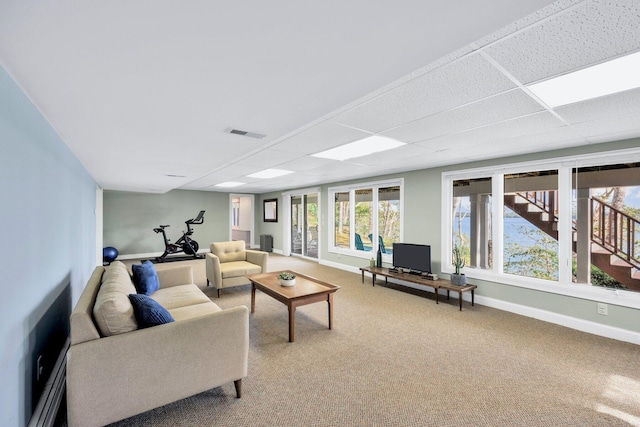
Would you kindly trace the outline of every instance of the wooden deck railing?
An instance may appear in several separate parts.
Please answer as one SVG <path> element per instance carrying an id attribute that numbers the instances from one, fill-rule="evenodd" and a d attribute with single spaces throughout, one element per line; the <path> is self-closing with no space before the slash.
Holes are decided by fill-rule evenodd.
<path id="1" fill-rule="evenodd" d="M 591 240 L 606 248 L 622 259 L 628 262 L 638 268 L 640 268 L 640 250 L 635 246 L 640 245 L 640 222 L 634 218 L 606 203 L 596 198 L 591 198 L 592 223 L 591 232 Z"/>
<path id="2" fill-rule="evenodd" d="M 621 259 L 634 265 L 636 269 L 640 269 L 640 221 L 615 208 L 607 203 L 592 197 L 590 199 L 592 216 L 591 241 L 596 243 L 610 251 Z M 557 220 L 557 191 L 537 191 L 533 192 L 520 192 L 516 194 L 550 215 L 549 220 Z M 576 231 L 574 220 L 574 232 Z"/>

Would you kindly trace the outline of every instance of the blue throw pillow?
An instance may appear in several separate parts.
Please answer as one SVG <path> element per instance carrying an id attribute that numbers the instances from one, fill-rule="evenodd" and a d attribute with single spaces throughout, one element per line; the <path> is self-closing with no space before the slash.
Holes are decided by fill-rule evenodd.
<path id="1" fill-rule="evenodd" d="M 139 328 L 146 328 L 163 324 L 174 322 L 174 319 L 169 312 L 156 301 L 147 295 L 139 294 L 130 294 L 129 297 L 133 307 L 135 317 L 138 323 Z"/>
<path id="2" fill-rule="evenodd" d="M 133 281 L 137 291 L 140 294 L 150 295 L 159 289 L 159 280 L 154 266 L 152 262 L 148 260 L 139 265 L 132 265 Z"/>

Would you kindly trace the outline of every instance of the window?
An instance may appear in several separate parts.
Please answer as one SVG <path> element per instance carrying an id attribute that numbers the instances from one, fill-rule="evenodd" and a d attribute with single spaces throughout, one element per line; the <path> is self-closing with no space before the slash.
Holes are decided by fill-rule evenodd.
<path id="1" fill-rule="evenodd" d="M 393 242 L 401 242 L 400 235 L 400 186 L 392 186 L 378 188 L 378 243 L 381 248 L 382 254 L 391 253 Z"/>
<path id="2" fill-rule="evenodd" d="M 491 197 L 492 191 L 491 178 L 478 178 L 453 181 L 452 220 L 452 245 L 458 247 L 465 260 L 465 265 L 485 269 L 490 269 L 492 264 L 491 251 L 491 224 Z"/>
<path id="3" fill-rule="evenodd" d="M 379 247 L 386 262 L 391 260 L 393 242 L 401 242 L 402 226 L 402 179 L 388 182 L 360 184 L 353 187 L 330 188 L 329 193 L 334 205 L 330 211 L 334 216 L 332 220 L 334 225 L 333 240 L 330 244 L 330 251 L 337 252 L 350 252 L 354 255 L 368 258 L 373 256 Z"/>
<path id="4" fill-rule="evenodd" d="M 465 272 L 468 276 L 487 279 L 502 277 L 500 282 L 582 296 L 586 295 L 580 289 L 601 287 L 640 293 L 640 151 L 635 149 L 581 156 L 463 171 L 443 173 L 443 206 L 442 271 L 448 273 L 453 271 L 451 251 L 457 244 L 467 260 Z"/>
<path id="5" fill-rule="evenodd" d="M 576 243 L 572 261 L 572 277 L 575 282 L 607 288 L 640 291 L 640 280 L 636 280 L 640 266 L 640 163 L 621 163 L 608 165 L 579 167 L 572 170 L 572 178 L 574 202 L 572 206 L 573 230 Z"/>
<path id="6" fill-rule="evenodd" d="M 503 252 L 503 272 L 523 276 L 558 281 L 558 231 L 557 227 L 558 213 L 558 170 L 546 170 L 521 173 L 504 174 L 503 240 L 502 244 Z"/>
<path id="7" fill-rule="evenodd" d="M 335 218 L 334 235 L 334 246 L 341 248 L 350 248 L 350 192 L 336 192 L 334 195 L 334 214 Z"/>

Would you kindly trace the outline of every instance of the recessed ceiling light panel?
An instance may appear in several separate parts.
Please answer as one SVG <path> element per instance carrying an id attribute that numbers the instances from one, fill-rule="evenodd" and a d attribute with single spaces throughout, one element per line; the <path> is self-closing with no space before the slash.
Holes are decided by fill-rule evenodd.
<path id="1" fill-rule="evenodd" d="M 261 179 L 267 179 L 282 176 L 293 173 L 293 171 L 284 170 L 278 169 L 267 169 L 260 172 L 255 173 L 253 174 L 247 175 L 247 177 Z"/>
<path id="2" fill-rule="evenodd" d="M 360 157 L 375 153 L 397 148 L 405 144 L 405 143 L 389 138 L 376 135 L 347 144 L 328 150 L 311 155 L 311 156 L 336 160 L 346 160 L 352 158 Z"/>
<path id="3" fill-rule="evenodd" d="M 242 182 L 238 182 L 228 181 L 230 182 L 225 182 L 214 185 L 216 187 L 228 188 L 240 186 L 246 184 Z"/>
<path id="4" fill-rule="evenodd" d="M 600 97 L 640 87 L 640 52 L 632 54 L 593 66 L 527 86 L 530 91 L 549 106 L 553 108 L 560 106 Z"/>

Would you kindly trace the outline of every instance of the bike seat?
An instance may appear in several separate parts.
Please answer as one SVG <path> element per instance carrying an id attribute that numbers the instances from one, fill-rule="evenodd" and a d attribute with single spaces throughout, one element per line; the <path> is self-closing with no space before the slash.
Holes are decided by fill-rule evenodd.
<path id="1" fill-rule="evenodd" d="M 169 225 L 160 225 L 159 227 L 163 229 L 171 226 Z"/>

